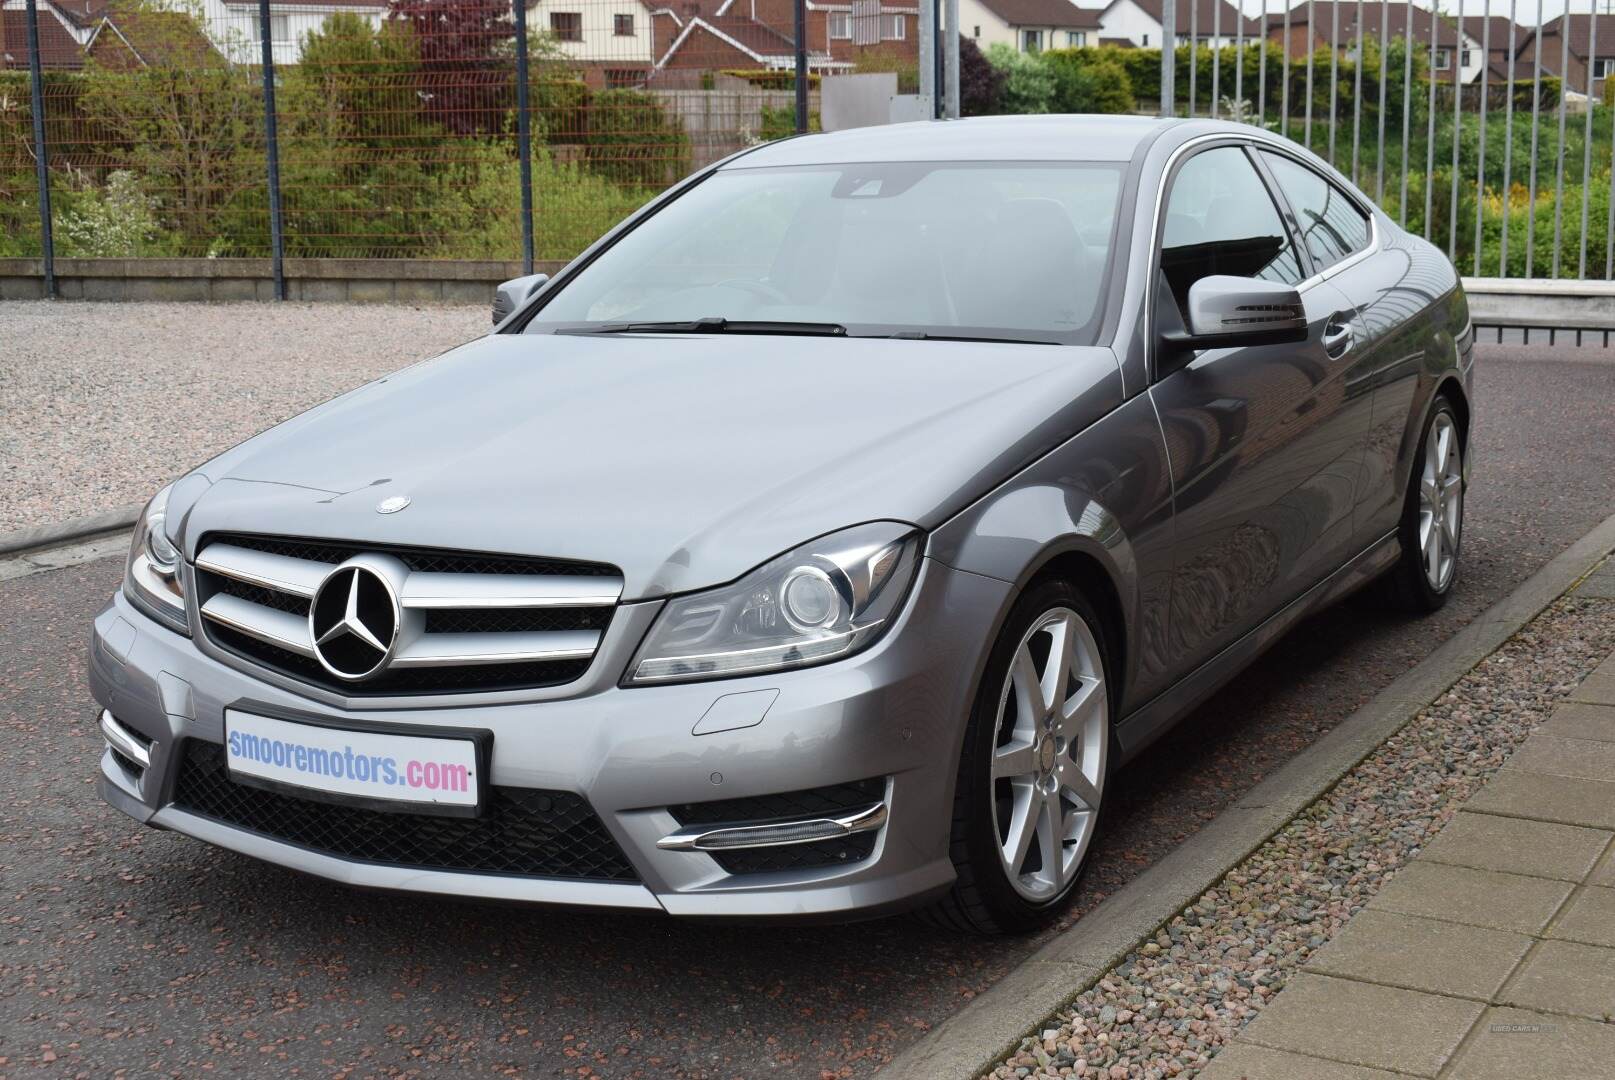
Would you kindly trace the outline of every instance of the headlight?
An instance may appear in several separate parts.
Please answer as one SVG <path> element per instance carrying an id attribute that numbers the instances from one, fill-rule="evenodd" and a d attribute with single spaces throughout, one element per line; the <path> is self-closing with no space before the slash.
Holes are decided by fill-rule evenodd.
<path id="1" fill-rule="evenodd" d="M 773 560 L 727 586 L 671 600 L 655 622 L 632 663 L 629 684 L 661 683 L 761 673 L 801 667 L 844 657 L 872 643 L 898 611 L 918 566 L 919 536 L 911 526 L 876 521 L 815 540 Z"/>
<path id="2" fill-rule="evenodd" d="M 188 634 L 183 583 L 180 573 L 180 553 L 167 534 L 166 513 L 170 487 L 165 487 L 152 498 L 136 523 L 126 568 L 125 593 L 136 606 L 172 629 Z"/>

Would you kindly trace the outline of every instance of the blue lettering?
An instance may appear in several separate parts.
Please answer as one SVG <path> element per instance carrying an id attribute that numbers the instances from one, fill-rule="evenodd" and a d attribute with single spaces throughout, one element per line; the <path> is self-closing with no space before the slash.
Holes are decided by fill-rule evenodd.
<path id="1" fill-rule="evenodd" d="M 231 755 L 237 757 L 241 757 L 240 732 L 230 732 L 228 741 Z"/>

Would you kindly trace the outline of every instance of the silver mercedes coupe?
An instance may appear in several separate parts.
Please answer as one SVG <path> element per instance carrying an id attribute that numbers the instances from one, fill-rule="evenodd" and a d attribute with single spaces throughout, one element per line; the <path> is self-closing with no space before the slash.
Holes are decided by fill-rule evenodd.
<path id="1" fill-rule="evenodd" d="M 522 278 L 498 289 L 493 334 L 338 397 L 201 465 L 155 495 L 137 526 L 123 585 L 95 622 L 89 672 L 104 739 L 99 791 L 135 820 L 301 871 L 366 888 L 715 917 L 846 918 L 916 908 L 946 926 L 987 933 L 1024 931 L 1050 920 L 1073 895 L 1119 768 L 1305 616 L 1365 585 L 1414 612 L 1440 607 L 1457 578 L 1471 425 L 1472 327 L 1454 267 L 1306 150 L 1257 128 L 1216 122 L 1056 116 L 916 124 L 793 138 L 746 151 L 690 176 L 550 277 Z"/>

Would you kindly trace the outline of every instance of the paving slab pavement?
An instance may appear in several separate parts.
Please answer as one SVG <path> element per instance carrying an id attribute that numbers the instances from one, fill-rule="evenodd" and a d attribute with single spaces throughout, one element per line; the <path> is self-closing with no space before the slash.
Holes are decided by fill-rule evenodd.
<path id="1" fill-rule="evenodd" d="M 1615 827 L 1615 700 L 1598 701 L 1615 682 L 1614 653 L 1507 760 L 1500 771 L 1388 885 L 1346 925 L 1199 1075 L 1204 1080 L 1365 1080 L 1391 1072 L 1448 1080 L 1552 1080 L 1615 1075 Z"/>

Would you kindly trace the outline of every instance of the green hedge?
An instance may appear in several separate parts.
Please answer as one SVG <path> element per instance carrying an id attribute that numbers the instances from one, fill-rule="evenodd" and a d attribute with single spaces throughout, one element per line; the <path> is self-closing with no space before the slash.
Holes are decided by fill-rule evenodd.
<path id="1" fill-rule="evenodd" d="M 593 95 L 588 108 L 588 134 L 585 155 L 593 171 L 614 181 L 638 184 L 668 184 L 690 172 L 691 152 L 690 140 L 677 118 L 669 115 L 651 95 L 635 90 L 620 89 L 602 91 Z"/>

